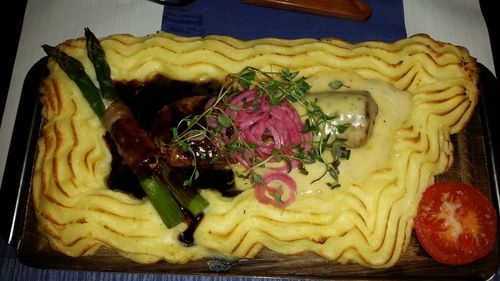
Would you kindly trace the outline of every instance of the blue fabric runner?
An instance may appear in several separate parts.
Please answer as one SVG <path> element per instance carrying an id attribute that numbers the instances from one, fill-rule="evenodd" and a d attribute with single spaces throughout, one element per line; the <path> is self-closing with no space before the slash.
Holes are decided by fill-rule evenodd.
<path id="1" fill-rule="evenodd" d="M 210 34 L 217 34 L 228 35 L 243 39 L 253 39 L 263 37 L 276 37 L 292 39 L 299 38 L 340 38 L 353 43 L 370 40 L 391 41 L 406 38 L 402 0 L 385 0 L 381 1 L 367 0 L 374 10 L 370 19 L 365 22 L 356 22 L 294 12 L 290 12 L 245 4 L 241 4 L 238 0 L 199 0 L 189 5 L 181 8 L 173 8 L 169 7 L 164 9 L 161 30 L 185 36 L 202 36 Z M 244 281 L 257 279 L 249 278 L 233 278 L 225 276 L 216 277 L 172 275 L 138 274 L 102 272 L 82 272 L 66 270 L 51 270 L 31 268 L 20 263 L 13 248 L 7 244 L 4 239 L 0 237 L 0 280 L 45 280 L 49 281 L 63 280 L 67 281 L 94 280 L 138 281 L 169 280 L 189 281 L 194 280 L 206 281 L 211 280 Z"/>
<path id="2" fill-rule="evenodd" d="M 239 0 L 199 0 L 182 8 L 166 7 L 164 9 L 161 30 L 185 36 L 202 36 L 210 34 L 228 35 L 242 39 L 252 39 L 264 37 L 275 37 L 291 39 L 302 38 L 329 38 L 333 37 L 340 38 L 353 43 L 370 40 L 391 41 L 406 38 L 402 0 L 386 0 L 382 1 L 366 0 L 372 6 L 373 14 L 366 22 L 358 22 L 308 14 L 281 10 L 239 3 Z"/>

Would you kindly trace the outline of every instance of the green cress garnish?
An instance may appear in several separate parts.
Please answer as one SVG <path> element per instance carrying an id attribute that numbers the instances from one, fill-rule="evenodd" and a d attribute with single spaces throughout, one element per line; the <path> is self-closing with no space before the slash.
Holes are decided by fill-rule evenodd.
<path id="1" fill-rule="evenodd" d="M 339 116 L 329 116 L 318 106 L 317 102 L 305 98 L 311 87 L 303 76 L 299 77 L 299 72 L 284 70 L 277 72 L 265 72 L 251 67 L 247 67 L 239 73 L 229 75 L 214 102 L 201 114 L 189 116 L 181 120 L 178 126 L 172 129 L 173 139 L 170 145 L 181 147 L 184 151 L 192 154 L 193 158 L 192 164 L 193 170 L 190 178 L 183 183 L 188 186 L 197 178 L 199 174 L 194 150 L 190 147 L 190 141 L 201 137 L 206 138 L 217 144 L 221 144 L 221 137 L 220 133 L 223 129 L 227 129 L 233 134 L 237 136 L 234 140 L 223 147 L 218 146 L 219 154 L 218 160 L 222 157 L 229 163 L 233 153 L 241 152 L 245 149 L 255 149 L 259 144 L 245 142 L 230 116 L 225 113 L 225 109 L 229 107 L 232 111 L 236 112 L 240 110 L 237 105 L 231 104 L 227 100 L 247 90 L 254 89 L 258 95 L 267 95 L 271 104 L 275 106 L 285 101 L 298 104 L 306 110 L 306 116 L 302 133 L 306 134 L 311 133 L 315 136 L 312 141 L 312 147 L 306 152 L 302 146 L 290 148 L 292 154 L 285 154 L 283 150 L 277 149 L 267 159 L 260 159 L 254 154 L 250 160 L 253 165 L 244 174 L 234 173 L 238 176 L 250 179 L 253 183 L 262 183 L 262 177 L 254 172 L 256 167 L 263 167 L 272 160 L 287 162 L 291 171 L 293 161 L 298 161 L 298 168 L 301 173 L 308 174 L 306 164 L 318 162 L 323 163 L 326 168 L 325 173 L 312 182 L 318 181 L 328 173 L 333 179 L 326 184 L 332 188 L 338 187 L 338 168 L 341 159 L 348 159 L 350 152 L 343 144 L 346 140 L 331 134 L 327 135 L 320 134 L 320 129 L 325 123 L 334 121 Z M 337 90 L 343 86 L 341 81 L 335 80 L 328 84 L 333 90 Z M 202 121 L 211 118 L 215 123 L 215 127 L 209 127 Z M 343 133 L 349 125 L 336 125 L 338 133 Z M 260 108 L 259 103 L 249 104 L 249 109 L 256 110 Z M 186 127 L 183 131 L 179 132 L 180 127 Z"/>

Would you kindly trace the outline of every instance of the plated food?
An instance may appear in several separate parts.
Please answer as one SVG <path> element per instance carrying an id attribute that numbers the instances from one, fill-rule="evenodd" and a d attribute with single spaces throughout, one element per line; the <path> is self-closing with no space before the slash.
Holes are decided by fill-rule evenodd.
<path id="1" fill-rule="evenodd" d="M 408 247 L 418 206 L 424 190 L 433 183 L 436 176 L 451 167 L 453 148 L 449 137 L 465 127 L 475 109 L 478 99 L 478 71 L 475 61 L 464 48 L 436 41 L 422 34 L 392 43 L 372 42 L 352 44 L 336 39 L 312 39 L 286 40 L 270 38 L 248 41 L 222 36 L 187 38 L 165 33 L 158 33 L 150 36 L 113 35 L 100 39 L 118 99 L 128 107 L 148 136 L 134 142 L 134 134 L 107 134 L 124 115 L 123 107 L 110 118 L 98 118 L 114 104 L 103 102 L 103 111 L 87 100 L 86 85 L 99 85 L 99 68 L 88 53 L 87 39 L 79 38 L 60 43 L 57 49 L 80 62 L 88 79 L 84 86 L 53 58 L 48 63 L 49 74 L 41 86 L 44 121 L 38 147 L 32 190 L 39 231 L 54 249 L 70 256 L 94 255 L 101 247 L 112 248 L 125 257 L 140 263 L 152 263 L 162 260 L 177 264 L 210 257 L 236 259 L 256 257 L 263 248 L 285 255 L 313 252 L 328 260 L 382 269 L 396 264 Z M 166 223 L 150 194 L 132 186 L 146 186 L 135 181 L 133 161 L 124 156 L 123 147 L 145 142 L 152 138 L 151 151 L 161 150 L 158 159 L 166 160 L 170 178 L 178 188 L 194 190 L 207 203 L 177 223 Z M 94 87 L 104 95 L 104 86 Z"/>

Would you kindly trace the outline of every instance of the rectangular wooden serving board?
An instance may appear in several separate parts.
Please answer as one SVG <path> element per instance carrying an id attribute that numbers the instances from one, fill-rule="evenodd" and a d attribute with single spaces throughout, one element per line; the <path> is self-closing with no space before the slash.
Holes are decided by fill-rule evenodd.
<path id="1" fill-rule="evenodd" d="M 447 266 L 438 263 L 426 254 L 414 236 L 401 260 L 393 267 L 385 269 L 372 269 L 354 264 L 343 265 L 328 261 L 311 253 L 301 255 L 283 256 L 264 249 L 255 259 L 247 259 L 232 263 L 210 260 L 203 260 L 181 264 L 170 264 L 164 261 L 152 264 L 139 264 L 120 256 L 111 249 L 101 249 L 95 256 L 73 258 L 51 250 L 45 240 L 37 234 L 36 222 L 30 194 L 31 174 L 41 120 L 40 114 L 41 106 L 38 102 L 38 86 L 44 74 L 46 57 L 33 66 L 26 78 L 22 94 L 2 189 L 3 193 L 7 188 L 14 189 L 9 194 L 16 197 L 7 200 L 13 200 L 8 207 L 13 209 L 14 227 L 10 228 L 9 242 L 15 246 L 20 260 L 30 266 L 55 269 L 97 271 L 131 272 L 188 275 L 215 275 L 249 277 L 261 277 L 315 279 L 361 279 L 365 280 L 382 279 L 399 280 L 403 279 L 430 280 L 487 280 L 497 271 L 500 261 L 500 255 L 498 241 L 492 252 L 487 256 L 471 264 L 460 266 Z M 438 177 L 437 181 L 453 180 L 472 184 L 490 197 L 498 211 L 498 187 L 496 166 L 495 149 L 498 145 L 498 126 L 491 118 L 498 114 L 494 107 L 499 94 L 496 78 L 481 64 L 481 93 L 480 104 L 465 131 L 452 137 L 455 149 L 455 159 L 454 164 L 449 171 Z"/>

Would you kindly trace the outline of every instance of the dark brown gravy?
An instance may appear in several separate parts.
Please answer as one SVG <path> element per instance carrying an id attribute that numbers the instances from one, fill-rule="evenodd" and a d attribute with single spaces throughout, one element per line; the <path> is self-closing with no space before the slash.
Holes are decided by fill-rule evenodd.
<path id="1" fill-rule="evenodd" d="M 199 84 L 169 79 L 159 75 L 145 82 L 133 81 L 115 81 L 115 87 L 119 96 L 129 107 L 137 120 L 146 131 L 150 130 L 156 118 L 158 113 L 165 105 L 173 103 L 183 98 L 202 95 L 211 96 L 217 95 L 220 89 L 220 84 L 213 82 L 208 82 Z M 105 137 L 112 155 L 112 170 L 108 177 L 107 182 L 110 189 L 128 193 L 138 198 L 142 198 L 146 196 L 132 170 L 128 167 L 119 154 L 113 142 L 107 133 Z M 207 167 L 199 169 L 200 175 L 192 184 L 192 188 L 206 188 L 217 189 L 225 196 L 233 196 L 237 194 L 234 188 L 234 175 L 231 170 Z M 193 234 L 198 224 L 202 218 L 203 214 L 197 217 L 193 217 L 187 214 L 188 228 L 180 235 L 179 240 L 188 246 L 194 244 Z M 192 167 L 187 168 L 171 167 L 172 172 L 172 182 L 182 184 L 184 180 L 189 178 L 192 172 Z"/>
<path id="2" fill-rule="evenodd" d="M 184 81 L 172 80 L 163 76 L 158 75 L 145 82 L 135 81 L 115 81 L 115 87 L 119 96 L 128 106 L 132 111 L 135 117 L 147 132 L 150 130 L 156 118 L 158 113 L 165 105 L 173 103 L 181 99 L 194 96 L 213 96 L 217 95 L 221 87 L 219 83 L 213 81 L 198 84 Z M 105 137 L 112 155 L 111 172 L 107 180 L 108 185 L 111 189 L 128 193 L 138 198 L 142 198 L 146 196 L 133 172 L 127 166 L 118 153 L 114 144 L 108 134 Z M 207 167 L 200 170 L 200 175 L 192 184 L 193 188 L 210 188 L 219 190 L 225 196 L 233 196 L 237 194 L 234 190 L 234 176 L 232 172 L 227 170 Z M 176 178 L 172 181 L 181 183 L 191 175 L 192 167 L 184 168 L 172 167 L 175 171 Z M 191 221 L 197 221 L 197 218 L 192 218 Z"/>

